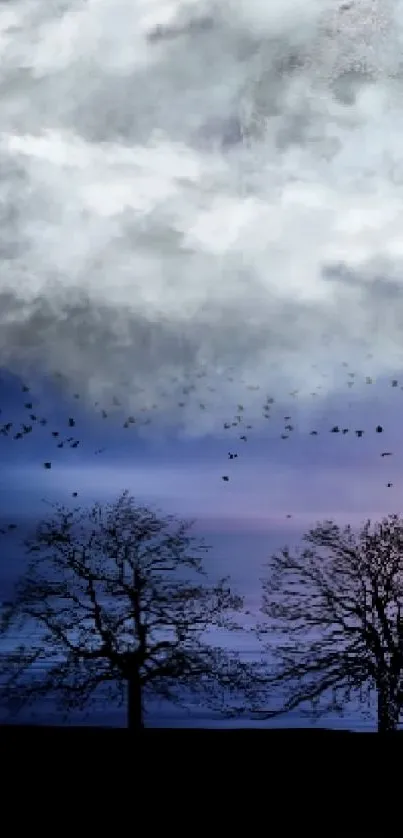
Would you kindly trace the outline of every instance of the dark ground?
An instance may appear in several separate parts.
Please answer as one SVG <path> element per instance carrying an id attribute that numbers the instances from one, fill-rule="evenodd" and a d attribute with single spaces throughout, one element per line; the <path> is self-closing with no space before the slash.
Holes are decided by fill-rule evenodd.
<path id="1" fill-rule="evenodd" d="M 258 737 L 274 739 L 280 738 L 313 740 L 324 737 L 336 740 L 336 739 L 354 736 L 354 738 L 378 737 L 375 732 L 362 732 L 346 730 L 336 730 L 318 727 L 312 728 L 239 728 L 226 729 L 198 728 L 155 728 L 149 727 L 144 729 L 141 735 L 150 738 L 164 737 L 169 736 L 179 738 L 187 737 L 198 738 L 202 735 L 211 737 L 216 736 L 231 738 L 241 737 L 251 739 Z M 16 724 L 0 724 L 0 738 L 3 742 L 5 737 L 16 738 L 20 736 L 47 737 L 56 736 L 64 737 L 77 736 L 85 738 L 97 737 L 112 738 L 118 739 L 127 737 L 129 733 L 125 728 L 92 726 Z M 393 737 L 403 741 L 403 730 L 398 730 Z"/>
<path id="2" fill-rule="evenodd" d="M 179 836 L 184 828 L 188 837 L 194 833 L 236 835 L 239 831 L 259 834 L 264 823 L 266 835 L 318 836 L 386 834 L 399 820 L 400 780 L 399 759 L 403 753 L 403 730 L 389 737 L 323 729 L 146 729 L 137 737 L 120 728 L 0 725 L 0 752 L 3 771 L 2 792 L 3 818 L 8 813 L 21 824 L 21 818 L 28 818 L 30 830 L 44 819 L 52 825 L 52 834 L 68 830 L 67 822 L 72 816 L 75 830 L 84 828 L 83 817 L 91 831 L 126 829 L 130 821 L 130 835 L 137 836 L 159 829 Z"/>
<path id="3" fill-rule="evenodd" d="M 189 745 L 202 748 L 206 745 L 211 748 L 222 747 L 229 748 L 250 747 L 262 749 L 262 747 L 295 749 L 323 747 L 336 748 L 340 744 L 343 748 L 351 744 L 354 749 L 361 750 L 365 741 L 373 746 L 386 740 L 393 746 L 403 747 L 403 729 L 394 734 L 380 735 L 375 732 L 358 732 L 346 730 L 335 730 L 323 728 L 292 728 L 254 729 L 166 728 L 149 728 L 143 729 L 140 735 L 140 740 L 150 747 L 159 747 L 169 742 L 169 748 L 178 748 Z M 62 746 L 68 748 L 73 742 L 80 747 L 114 746 L 133 741 L 133 736 L 138 742 L 139 737 L 124 728 L 88 726 L 55 726 L 4 724 L 0 726 L 0 749 L 17 744 L 23 746 L 57 747 Z"/>
<path id="4" fill-rule="evenodd" d="M 346 730 L 340 731 L 321 728 L 245 729 L 203 729 L 147 728 L 138 735 L 121 728 L 66 726 L 0 725 L 0 754 L 12 753 L 31 758 L 33 754 L 45 755 L 53 762 L 58 761 L 61 754 L 70 760 L 78 755 L 85 760 L 93 761 L 98 769 L 96 754 L 131 753 L 134 747 L 159 764 L 162 760 L 165 764 L 168 754 L 171 761 L 199 760 L 209 762 L 212 771 L 226 763 L 230 770 L 234 770 L 242 754 L 242 764 L 250 758 L 252 766 L 257 755 L 259 760 L 269 756 L 269 765 L 287 762 L 307 764 L 313 761 L 329 765 L 335 761 L 343 763 L 347 768 L 359 759 L 363 765 L 379 751 L 397 751 L 397 756 L 403 755 L 403 730 L 393 734 L 360 733 Z"/>

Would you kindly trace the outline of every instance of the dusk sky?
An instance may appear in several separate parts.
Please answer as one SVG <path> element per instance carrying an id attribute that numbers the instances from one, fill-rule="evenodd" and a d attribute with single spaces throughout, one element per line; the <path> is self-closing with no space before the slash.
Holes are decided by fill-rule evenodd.
<path id="1" fill-rule="evenodd" d="M 182 436 L 179 429 L 172 428 L 164 435 L 154 430 L 152 423 L 162 421 L 161 409 L 137 412 L 136 422 L 125 428 L 126 413 L 105 401 L 106 418 L 101 417 L 103 406 L 85 409 L 80 400 L 63 393 L 50 381 L 23 393 L 20 379 L 3 372 L 1 388 L 2 427 L 12 420 L 14 428 L 0 436 L 1 476 L 1 512 L 4 523 L 16 523 L 28 527 L 39 518 L 51 515 L 53 510 L 42 501 L 59 501 L 72 505 L 114 500 L 126 487 L 140 501 L 181 517 L 196 519 L 193 533 L 203 535 L 212 548 L 207 562 L 213 576 L 230 573 L 235 586 L 246 595 L 248 608 L 257 609 L 262 563 L 274 549 L 286 543 L 295 543 L 306 529 L 322 518 L 358 525 L 368 517 L 376 519 L 390 512 L 401 512 L 402 492 L 401 412 L 403 407 L 403 380 L 393 387 L 393 379 L 348 387 L 349 368 L 345 368 L 346 390 L 306 414 L 295 396 L 282 399 L 276 393 L 269 417 L 260 422 L 248 415 L 248 390 L 243 397 L 242 422 L 237 422 L 237 405 L 227 411 L 228 428 L 218 427 L 216 432 L 196 439 Z M 24 563 L 16 548 L 17 530 L 2 541 L 1 586 L 4 596 Z M 23 423 L 33 428 L 32 433 L 14 439 Z M 69 417 L 75 418 L 75 427 L 68 427 Z M 53 463 L 50 470 L 44 469 L 44 461 Z M 75 439 L 81 440 L 77 448 L 70 448 Z M 48 418 L 45 427 L 39 423 L 42 417 Z M 363 437 L 357 437 L 356 430 L 363 430 Z M 228 453 L 239 453 L 230 461 Z M 391 456 L 381 457 L 382 452 L 391 452 Z M 336 425 L 340 433 L 331 433 Z"/>
<path id="2" fill-rule="evenodd" d="M 403 127 L 402 82 L 403 2 L 399 0 L 272 0 L 64 0 L 59 3 L 17 1 L 0 4 L 0 79 L 2 102 L 0 137 L 0 309 L 1 423 L 14 425 L 0 437 L 0 513 L 4 524 L 15 521 L 20 527 L 1 542 L 0 595 L 6 599 L 23 564 L 17 533 L 50 511 L 42 499 L 86 503 L 115 499 L 126 487 L 143 502 L 197 521 L 194 529 L 212 545 L 209 562 L 212 574 L 229 574 L 253 611 L 258 611 L 262 563 L 276 547 L 297 542 L 304 531 L 323 517 L 356 524 L 402 509 L 401 411 L 403 406 L 402 185 L 401 140 Z M 22 422 L 33 425 L 32 433 L 13 439 Z M 69 435 L 81 442 L 76 448 L 56 446 Z M 122 427 L 130 414 L 136 421 Z M 21 392 L 25 381 L 33 391 Z"/>

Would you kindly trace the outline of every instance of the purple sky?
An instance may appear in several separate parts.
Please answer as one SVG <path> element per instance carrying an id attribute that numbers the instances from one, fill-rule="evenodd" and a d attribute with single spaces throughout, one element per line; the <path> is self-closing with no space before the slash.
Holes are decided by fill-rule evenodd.
<path id="1" fill-rule="evenodd" d="M 371 384 L 351 405 L 353 387 L 319 407 L 315 420 L 299 406 L 297 397 L 272 406 L 272 415 L 261 428 L 247 430 L 247 442 L 240 440 L 243 429 L 240 425 L 194 440 L 170 429 L 166 438 L 153 432 L 153 423 L 138 430 L 135 425 L 123 429 L 124 416 L 117 411 L 103 420 L 98 410 L 81 407 L 81 401 L 56 391 L 49 381 L 42 380 L 29 394 L 21 393 L 21 381 L 7 374 L 2 376 L 2 421 L 15 421 L 14 433 L 31 411 L 23 406 L 29 397 L 34 415 L 48 417 L 49 423 L 43 428 L 33 421 L 34 431 L 21 440 L 0 436 L 0 512 L 3 522 L 18 521 L 21 533 L 35 518 L 52 513 L 42 499 L 74 503 L 71 492 L 78 491 L 80 503 L 114 500 L 125 487 L 139 500 L 180 516 L 196 519 L 194 533 L 201 534 L 211 546 L 207 564 L 212 575 L 230 574 L 235 587 L 246 595 L 248 608 L 259 608 L 259 579 L 264 561 L 276 547 L 297 542 L 304 531 L 321 518 L 359 525 L 363 520 L 402 510 L 402 460 L 399 419 L 403 396 L 400 386 L 392 388 L 390 379 Z M 3 539 L 0 572 L 0 589 L 4 597 L 24 564 L 16 533 Z M 58 441 L 71 433 L 81 440 L 77 449 L 57 448 Z M 281 439 L 286 415 L 294 428 L 287 439 Z M 347 435 L 329 433 L 334 424 L 350 428 Z M 75 416 L 76 428 L 67 427 L 68 416 Z M 43 469 L 44 460 L 52 460 L 52 470 Z M 227 452 L 238 452 L 238 458 L 230 461 Z M 356 429 L 365 430 L 362 439 L 354 435 Z M 248 422 L 246 400 L 243 413 L 245 426 Z M 381 458 L 382 451 L 393 451 L 393 456 Z M 50 434 L 55 428 L 61 432 L 56 440 Z M 374 431 L 379 423 L 383 428 L 382 434 Z M 222 481 L 222 475 L 229 475 L 229 482 Z M 318 437 L 308 433 L 317 428 Z M 95 449 L 106 448 L 96 456 Z"/>

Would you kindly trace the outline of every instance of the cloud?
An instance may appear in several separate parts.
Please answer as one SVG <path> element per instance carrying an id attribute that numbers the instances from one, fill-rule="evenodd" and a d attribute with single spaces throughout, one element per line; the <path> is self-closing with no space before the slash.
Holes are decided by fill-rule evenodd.
<path id="1" fill-rule="evenodd" d="M 368 349 L 375 353 L 370 372 L 388 375 L 402 360 L 401 138 L 403 126 L 401 47 L 403 36 L 403 2 L 355 0 L 347 11 L 337 2 L 201 0 L 189 2 L 138 0 L 65 0 L 56 4 L 0 3 L 0 87 L 2 99 L 0 150 L 1 275 L 0 280 L 0 363 L 15 369 L 59 370 L 90 397 L 114 390 L 134 409 L 141 398 L 159 403 L 162 424 L 181 424 L 182 432 L 200 435 L 216 430 L 228 401 L 244 400 L 259 417 L 258 398 L 244 393 L 245 380 L 288 390 L 297 385 L 306 404 L 319 375 L 311 367 L 315 360 L 331 372 L 324 397 L 339 387 L 336 365 L 347 354 L 358 371 L 366 372 Z M 162 410 L 160 396 L 169 374 L 191 377 L 202 368 L 217 388 L 204 415 L 198 407 L 204 389 L 183 413 L 173 386 Z M 235 368 L 234 383 L 227 382 L 228 367 Z"/>

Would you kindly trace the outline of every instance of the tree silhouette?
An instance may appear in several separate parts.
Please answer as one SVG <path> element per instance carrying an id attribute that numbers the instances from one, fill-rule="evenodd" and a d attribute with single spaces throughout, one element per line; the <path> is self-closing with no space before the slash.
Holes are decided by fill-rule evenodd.
<path id="1" fill-rule="evenodd" d="M 345 703 L 354 697 L 369 705 L 372 694 L 376 694 L 378 732 L 396 731 L 403 704 L 403 519 L 393 514 L 372 525 L 369 519 L 357 533 L 348 526 L 342 530 L 331 521 L 325 521 L 309 531 L 302 539 L 310 546 L 291 555 L 289 548 L 284 548 L 269 561 L 269 575 L 263 582 L 263 598 L 262 611 L 267 621 L 257 629 L 261 639 L 266 633 L 280 635 L 280 645 L 270 649 L 274 662 L 273 672 L 267 683 L 284 690 L 285 702 L 281 709 L 262 713 L 267 717 L 291 710 L 308 701 L 318 717 L 329 710 L 342 713 Z"/>
<path id="2" fill-rule="evenodd" d="M 30 557 L 26 572 L 17 583 L 14 600 L 3 605 L 0 639 L 7 639 L 21 629 L 28 630 L 30 639 L 8 654 L 2 655 L 3 692 L 12 715 L 42 696 L 50 695 L 66 714 L 74 708 L 85 709 L 94 699 L 101 684 L 107 691 L 109 700 L 127 701 L 127 726 L 133 731 L 142 730 L 145 699 L 151 694 L 182 703 L 183 687 L 197 694 L 208 706 L 225 711 L 234 712 L 237 694 L 246 695 L 250 686 L 250 669 L 238 656 L 208 642 L 205 632 L 215 627 L 237 630 L 235 615 L 243 606 L 242 598 L 232 593 L 225 578 L 212 585 L 206 585 L 201 553 L 210 549 L 187 533 L 193 522 L 175 521 L 174 516 L 161 517 L 151 510 L 137 505 L 126 490 L 115 503 L 105 506 L 96 503 L 92 508 L 69 510 L 57 504 L 54 517 L 39 524 L 34 535 L 24 542 Z M 38 665 L 46 668 L 42 678 L 28 677 Z"/>

